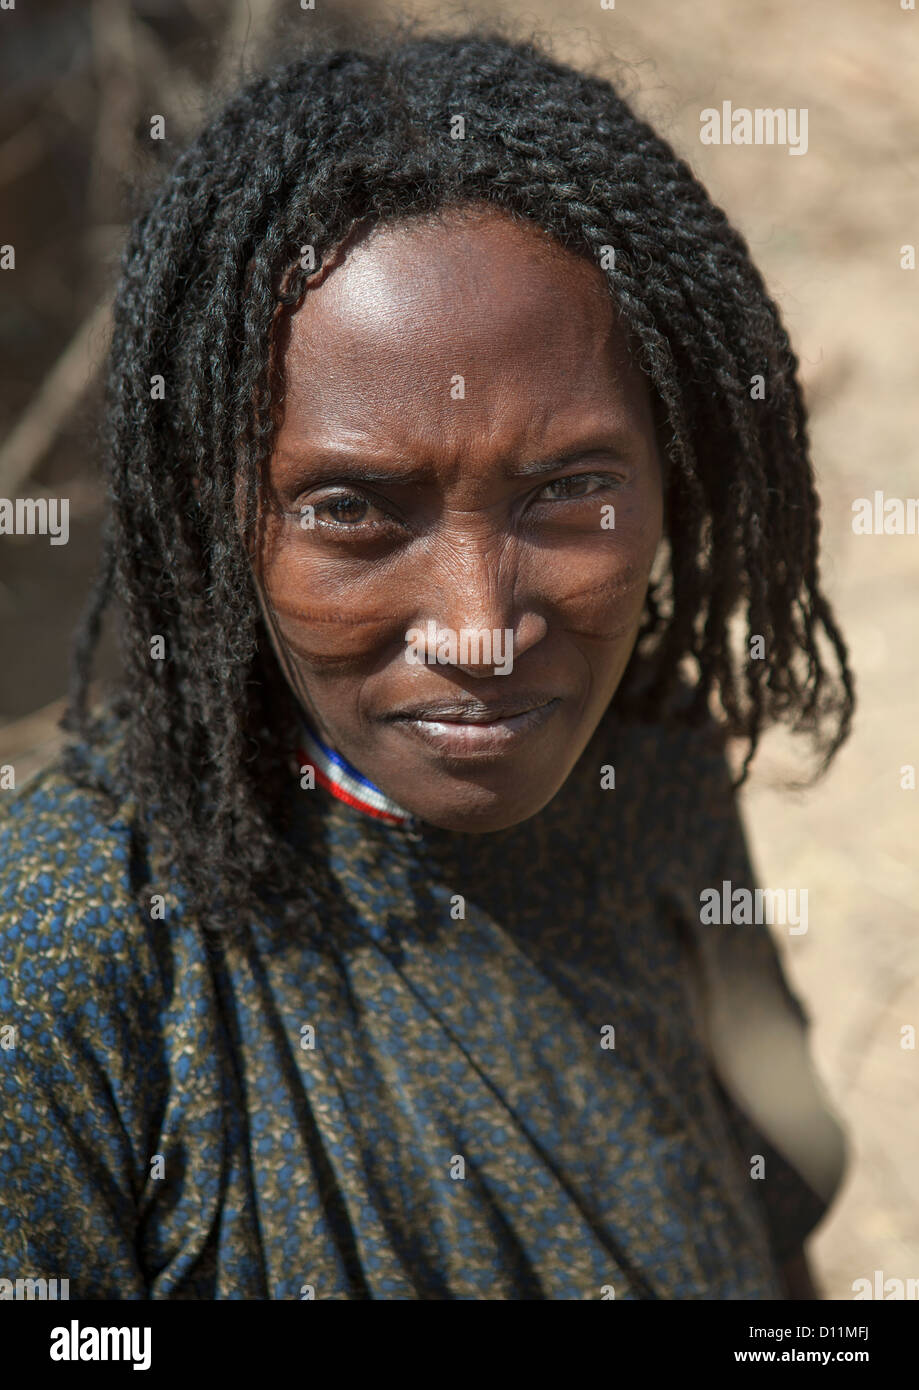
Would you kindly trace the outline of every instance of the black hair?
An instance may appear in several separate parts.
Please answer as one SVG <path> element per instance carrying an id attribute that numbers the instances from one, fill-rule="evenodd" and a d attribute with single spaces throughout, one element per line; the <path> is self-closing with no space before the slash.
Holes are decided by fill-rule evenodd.
<path id="1" fill-rule="evenodd" d="M 106 606 L 119 599 L 124 675 L 118 709 L 127 731 L 120 774 L 210 926 L 229 926 L 269 885 L 296 917 L 306 891 L 303 863 L 289 862 L 278 834 L 298 707 L 267 637 L 247 554 L 275 426 L 278 386 L 271 364 L 271 330 L 278 305 L 296 305 L 310 270 L 301 248 L 312 245 L 320 262 L 355 229 L 482 201 L 532 222 L 603 270 L 665 424 L 667 565 L 652 581 L 638 643 L 613 705 L 620 718 L 663 716 L 689 674 L 693 697 L 678 716 L 698 725 L 716 714 L 726 732 L 746 740 L 742 782 L 765 726 L 781 721 L 811 735 L 825 768 L 849 731 L 855 696 L 845 645 L 818 582 L 819 513 L 795 354 L 745 243 L 684 163 L 605 80 L 562 65 L 536 43 L 473 30 L 460 36 L 399 34 L 363 47 L 309 52 L 245 84 L 184 152 L 130 232 L 115 304 L 105 420 L 108 509 L 100 571 L 75 645 L 73 682 L 65 727 L 91 741 L 99 732 L 87 706 L 92 657 Z M 237 479 L 244 482 L 244 523 L 235 511 Z M 165 641 L 165 660 L 150 660 L 154 636 Z M 755 636 L 765 639 L 762 660 L 748 655 Z M 150 384 L 163 376 L 164 398 Z"/>

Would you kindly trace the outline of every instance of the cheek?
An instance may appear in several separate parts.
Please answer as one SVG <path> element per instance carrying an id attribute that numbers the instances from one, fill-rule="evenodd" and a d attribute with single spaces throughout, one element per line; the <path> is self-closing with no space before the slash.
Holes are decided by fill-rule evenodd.
<path id="1" fill-rule="evenodd" d="M 350 659 L 394 640 L 395 630 L 392 598 L 375 565 L 348 560 L 335 562 L 311 549 L 300 537 L 279 539 L 269 562 L 262 565 L 261 576 L 262 591 L 286 645 L 295 657 L 318 665 Z"/>
<path id="2" fill-rule="evenodd" d="M 543 600 L 558 616 L 559 622 L 569 631 L 599 640 L 611 640 L 630 632 L 643 607 L 655 547 L 636 549 L 628 546 L 601 542 L 588 547 L 581 545 L 575 550 L 557 552 L 541 566 L 541 592 Z"/>
<path id="3" fill-rule="evenodd" d="M 654 496 L 638 501 L 613 503 L 613 514 L 599 512 L 594 526 L 542 553 L 537 574 L 544 599 L 555 611 L 563 625 L 572 632 L 608 641 L 630 632 L 642 613 L 649 580 L 662 531 L 662 505 L 659 497 Z"/>

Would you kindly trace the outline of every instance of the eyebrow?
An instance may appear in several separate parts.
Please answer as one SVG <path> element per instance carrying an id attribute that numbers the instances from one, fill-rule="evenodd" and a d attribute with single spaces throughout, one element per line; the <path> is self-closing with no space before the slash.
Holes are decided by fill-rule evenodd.
<path id="1" fill-rule="evenodd" d="M 411 485 L 429 481 L 435 471 L 431 465 L 412 465 L 396 463 L 382 467 L 371 464 L 362 455 L 345 452 L 310 454 L 305 448 L 302 456 L 284 450 L 279 456 L 281 460 L 292 465 L 303 463 L 304 469 L 316 478 L 340 476 L 364 482 L 397 485 Z M 579 445 L 551 458 L 527 460 L 506 468 L 503 475 L 508 478 L 535 478 L 555 472 L 573 463 L 584 462 L 597 455 L 624 457 L 623 438 L 612 434 L 602 440 L 595 436 Z"/>
<path id="2" fill-rule="evenodd" d="M 543 460 L 537 459 L 520 463 L 506 472 L 507 477 L 536 477 L 553 472 L 572 463 L 585 462 L 595 455 L 613 455 L 620 458 L 624 455 L 622 446 L 608 442 L 604 444 L 592 443 L 586 447 L 580 446 L 550 459 Z"/>

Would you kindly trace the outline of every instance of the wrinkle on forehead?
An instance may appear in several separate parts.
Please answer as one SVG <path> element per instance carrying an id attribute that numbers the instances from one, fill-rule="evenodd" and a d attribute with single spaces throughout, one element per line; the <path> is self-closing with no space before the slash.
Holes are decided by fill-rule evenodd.
<path id="1" fill-rule="evenodd" d="M 597 266 L 559 244 L 541 228 L 479 204 L 397 223 L 361 228 L 339 252 L 325 278 L 315 281 L 281 330 L 287 406 L 297 435 L 395 433 L 403 442 L 414 431 L 420 441 L 433 435 L 493 432 L 527 417 L 531 433 L 547 415 L 611 408 L 620 416 L 645 416 L 647 381 L 632 361 L 605 278 Z M 451 395 L 451 385 L 462 376 L 464 395 Z"/>

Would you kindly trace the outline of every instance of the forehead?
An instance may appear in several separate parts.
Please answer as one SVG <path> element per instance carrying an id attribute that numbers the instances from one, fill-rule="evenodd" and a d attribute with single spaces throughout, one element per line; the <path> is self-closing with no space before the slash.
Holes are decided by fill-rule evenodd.
<path id="1" fill-rule="evenodd" d="M 643 378 L 632 365 L 603 273 L 585 258 L 563 248 L 541 229 L 492 209 L 462 209 L 423 220 L 375 228 L 347 249 L 326 275 L 319 275 L 279 334 L 286 379 L 286 416 L 301 434 L 333 432 L 420 444 L 461 438 L 475 432 L 542 432 L 548 415 L 643 412 L 647 394 Z"/>

